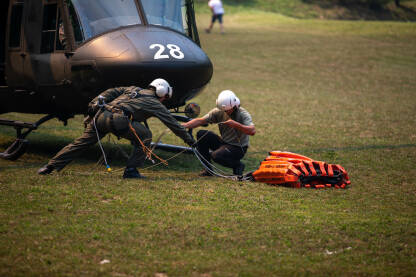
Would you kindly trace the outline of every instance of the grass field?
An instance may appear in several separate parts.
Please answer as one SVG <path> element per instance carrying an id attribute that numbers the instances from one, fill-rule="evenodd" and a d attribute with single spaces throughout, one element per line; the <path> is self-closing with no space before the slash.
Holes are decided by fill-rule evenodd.
<path id="1" fill-rule="evenodd" d="M 98 147 L 90 149 L 83 158 L 72 163 L 62 172 L 48 176 L 37 176 L 36 171 L 62 147 L 82 132 L 82 117 L 77 117 L 65 127 L 57 121 L 50 121 L 30 136 L 31 144 L 29 151 L 16 162 L 0 160 L 0 276 L 290 276 L 294 275 L 357 276 L 413 276 L 416 266 L 416 46 L 416 25 L 411 23 L 298 20 L 264 12 L 245 12 L 225 16 L 226 34 L 220 36 L 217 25 L 212 35 L 201 32 L 209 21 L 209 14 L 198 14 L 201 42 L 214 64 L 214 76 L 206 91 L 195 99 L 204 113 L 214 106 L 216 96 L 222 89 L 232 89 L 238 94 L 244 107 L 252 113 L 257 130 L 244 161 L 249 169 L 255 169 L 270 149 L 292 151 L 320 160 L 343 165 L 349 173 L 353 185 L 347 190 L 327 189 L 323 190 L 293 189 L 270 186 L 259 183 L 241 183 L 215 178 L 198 178 L 200 167 L 194 157 L 183 155 L 171 160 L 168 167 L 159 166 L 141 171 L 150 178 L 144 181 L 128 181 L 120 179 L 125 158 L 117 154 L 118 147 L 104 139 L 115 172 L 107 174 L 104 167 L 95 165 L 99 155 Z M 13 140 L 14 130 L 0 127 L 0 150 L 4 150 Z M 155 121 L 151 121 L 155 138 L 166 128 Z M 8 114 L 8 118 L 31 120 L 39 116 Z M 163 142 L 181 143 L 170 133 Z M 128 143 L 120 141 L 121 148 L 129 150 Z M 157 152 L 165 158 L 171 157 L 171 153 Z"/>

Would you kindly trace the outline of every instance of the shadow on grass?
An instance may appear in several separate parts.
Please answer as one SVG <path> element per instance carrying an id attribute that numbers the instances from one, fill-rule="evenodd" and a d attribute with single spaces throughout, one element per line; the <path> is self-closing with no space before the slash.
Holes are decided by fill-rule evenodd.
<path id="1" fill-rule="evenodd" d="M 33 160 L 42 160 L 41 164 L 31 161 L 24 162 L 24 165 L 20 164 L 13 164 L 12 160 L 9 164 L 13 167 L 35 168 L 45 164 L 64 147 L 73 141 L 77 137 L 83 132 L 81 131 L 70 134 L 64 132 L 62 136 L 44 132 L 34 132 L 27 137 L 29 144 L 26 152 L 18 160 L 24 160 L 25 155 L 31 155 L 37 157 Z M 203 168 L 197 159 L 193 154 L 179 154 L 160 150 L 156 150 L 155 153 L 164 160 L 168 160 L 168 166 L 161 164 L 159 160 L 155 159 L 155 164 L 147 160 L 142 168 L 154 171 L 170 171 L 187 172 L 198 171 Z M 123 143 L 119 143 L 116 137 L 111 134 L 111 141 L 108 140 L 109 134 L 101 140 L 109 163 L 112 168 L 117 167 L 125 167 L 129 155 L 132 149 L 131 145 L 124 143 L 128 140 L 122 139 Z M 94 165 L 104 165 L 102 161 L 102 152 L 97 144 L 86 149 L 79 158 L 75 159 L 71 164 Z M 13 128 L 0 126 L 0 152 L 4 151 L 15 141 L 15 131 Z M 258 161 L 247 157 L 246 162 L 247 166 L 257 167 Z M 228 171 L 232 172 L 228 169 L 224 169 Z"/>
<path id="2" fill-rule="evenodd" d="M 44 159 L 45 163 L 64 147 L 73 141 L 72 138 L 56 136 L 54 135 L 42 133 L 32 137 L 28 136 L 29 144 L 26 152 L 22 157 L 25 155 L 32 155 L 36 156 L 40 159 Z M 156 150 L 155 153 L 164 160 L 169 160 L 169 168 L 162 164 L 152 167 L 152 170 L 158 171 L 163 170 L 180 170 L 191 171 L 199 169 L 197 160 L 192 154 L 182 154 L 175 156 L 177 154 L 171 152 Z M 132 145 L 117 143 L 117 138 L 108 142 L 107 135 L 102 141 L 104 150 L 106 154 L 107 159 L 111 166 L 124 167 L 128 157 L 132 149 Z M 82 164 L 89 163 L 103 164 L 102 161 L 102 152 L 97 144 L 86 149 L 79 158 L 75 159 L 74 162 Z M 10 137 L 4 138 L 7 136 L 0 137 L 0 152 L 5 150 L 14 142 L 13 131 L 1 132 Z M 146 168 L 154 164 L 147 160 L 142 168 Z M 155 163 L 158 165 L 159 161 L 155 159 Z M 174 155 L 175 157 L 171 159 Z"/>
<path id="3" fill-rule="evenodd" d="M 36 168 L 46 163 L 65 146 L 73 141 L 73 139 L 56 136 L 48 134 L 42 134 L 40 141 L 40 137 L 29 140 L 29 145 L 27 151 L 20 159 L 24 159 L 24 155 L 30 155 L 37 156 L 37 159 L 43 160 L 42 164 L 31 162 L 25 162 L 24 165 L 11 165 L 12 167 L 27 168 Z M 185 153 L 180 154 L 166 151 L 156 150 L 155 153 L 163 159 L 168 161 L 168 166 L 164 165 L 158 160 L 154 158 L 155 164 L 147 160 L 141 169 L 159 172 L 169 171 L 184 172 L 197 172 L 203 169 L 203 167 L 194 155 Z M 108 142 L 104 137 L 103 145 L 107 158 L 108 162 L 112 168 L 121 168 L 125 167 L 127 161 L 127 157 L 132 149 L 132 145 L 116 143 Z M 70 164 L 93 165 L 95 164 L 98 169 L 101 165 L 105 168 L 102 158 L 101 150 L 97 144 L 85 150 L 80 157 L 76 159 Z M 256 170 L 261 160 L 246 155 L 244 162 L 246 165 L 246 172 Z M 13 141 L 12 138 L 5 140 L 0 137 L 0 151 L 4 151 Z M 228 174 L 232 174 L 232 170 L 224 167 L 215 164 Z"/>

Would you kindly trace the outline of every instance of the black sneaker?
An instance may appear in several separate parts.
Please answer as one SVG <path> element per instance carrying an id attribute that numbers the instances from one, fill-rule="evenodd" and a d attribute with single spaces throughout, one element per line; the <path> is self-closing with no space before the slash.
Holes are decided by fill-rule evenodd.
<path id="1" fill-rule="evenodd" d="M 213 176 L 212 173 L 211 173 L 207 170 L 206 169 L 202 170 L 199 174 L 199 176 L 204 177 L 209 177 Z"/>
<path id="2" fill-rule="evenodd" d="M 233 174 L 238 176 L 242 176 L 245 168 L 245 166 L 241 161 L 240 164 L 236 167 L 233 168 Z"/>
<path id="3" fill-rule="evenodd" d="M 123 178 L 145 178 L 145 177 L 141 175 L 137 169 L 133 167 L 129 168 L 126 168 L 123 175 Z"/>
<path id="4" fill-rule="evenodd" d="M 55 168 L 52 166 L 48 164 L 39 169 L 37 173 L 41 175 L 47 175 L 51 173 L 52 173 Z"/>

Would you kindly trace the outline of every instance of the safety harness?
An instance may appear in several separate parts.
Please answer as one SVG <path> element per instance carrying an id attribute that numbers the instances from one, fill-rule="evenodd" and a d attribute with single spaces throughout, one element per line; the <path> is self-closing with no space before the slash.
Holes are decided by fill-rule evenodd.
<path id="1" fill-rule="evenodd" d="M 326 188 L 324 187 L 346 188 L 351 184 L 347 172 L 342 166 L 335 164 L 330 164 L 320 161 L 315 161 L 308 157 L 289 152 L 272 151 L 268 157 L 263 161 L 261 163 L 259 169 L 246 175 L 246 179 L 254 181 L 297 188 L 305 187 L 306 188 Z"/>
<path id="2" fill-rule="evenodd" d="M 129 111 L 122 107 L 113 106 L 105 103 L 103 96 L 99 96 L 98 99 L 97 104 L 100 108 L 93 118 L 93 123 L 96 133 L 99 145 L 102 152 L 105 164 L 108 172 L 112 170 L 107 161 L 105 153 L 101 143 L 98 130 L 96 126 L 96 119 L 100 112 L 105 110 L 111 112 L 110 118 L 110 122 L 111 128 L 114 134 L 119 137 L 120 134 L 128 130 L 132 132 L 142 148 L 143 152 L 145 153 L 146 159 L 150 160 L 154 165 L 155 163 L 152 157 L 154 157 L 164 164 L 168 166 L 168 162 L 154 153 L 152 149 L 146 146 L 140 138 L 132 125 L 133 120 L 133 115 Z M 117 132 L 113 121 L 113 114 L 116 113 L 121 114 L 127 117 L 128 123 L 128 129 Z M 130 99 L 134 98 L 147 97 L 153 97 L 150 95 L 139 94 L 141 90 L 137 90 L 139 91 L 134 91 L 128 95 Z"/>

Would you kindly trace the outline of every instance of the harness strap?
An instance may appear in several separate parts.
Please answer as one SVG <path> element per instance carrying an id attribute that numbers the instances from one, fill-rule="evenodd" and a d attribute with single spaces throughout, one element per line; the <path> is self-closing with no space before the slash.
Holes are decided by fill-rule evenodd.
<path id="1" fill-rule="evenodd" d="M 320 161 L 314 161 L 315 164 L 318 164 L 322 176 L 327 176 L 327 173 L 325 169 L 325 163 Z"/>
<path id="2" fill-rule="evenodd" d="M 332 177 L 334 174 L 332 166 L 332 164 L 328 164 L 328 176 Z"/>
<path id="3" fill-rule="evenodd" d="M 313 176 L 317 176 L 317 173 L 312 162 L 310 161 L 304 161 L 303 163 L 308 165 L 309 168 L 311 172 L 312 177 Z"/>
<path id="4" fill-rule="evenodd" d="M 296 168 L 292 163 L 291 165 L 290 165 L 288 170 L 292 171 L 296 176 L 299 176 L 303 173 L 297 169 Z"/>
<path id="5" fill-rule="evenodd" d="M 309 173 L 305 166 L 303 162 L 300 162 L 299 165 L 300 169 L 302 170 L 305 175 L 305 176 L 309 176 Z"/>

